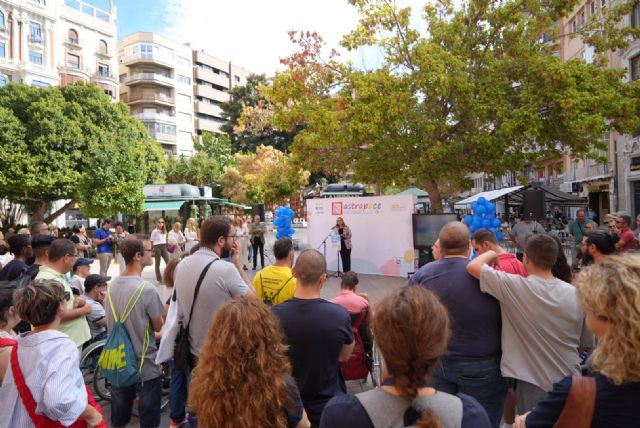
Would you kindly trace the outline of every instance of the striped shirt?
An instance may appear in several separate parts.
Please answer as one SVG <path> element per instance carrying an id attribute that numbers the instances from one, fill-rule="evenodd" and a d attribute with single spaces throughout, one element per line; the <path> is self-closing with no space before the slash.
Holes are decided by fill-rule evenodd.
<path id="1" fill-rule="evenodd" d="M 84 410 L 88 402 L 87 393 L 79 366 L 79 356 L 77 346 L 64 334 L 55 330 L 46 330 L 41 332 L 29 334 L 18 338 L 18 361 L 26 383 L 36 403 L 36 413 L 57 421 L 67 427 L 77 420 Z M 34 426 L 19 396 L 13 375 L 11 365 L 8 366 L 0 393 L 0 428 L 30 428 Z"/>

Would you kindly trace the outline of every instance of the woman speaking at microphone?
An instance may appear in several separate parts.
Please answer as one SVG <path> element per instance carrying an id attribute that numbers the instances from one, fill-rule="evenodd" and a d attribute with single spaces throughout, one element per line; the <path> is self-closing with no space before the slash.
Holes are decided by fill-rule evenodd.
<path id="1" fill-rule="evenodd" d="M 352 240 L 351 242 L 352 234 L 350 228 L 346 225 L 342 217 L 338 217 L 336 223 L 336 227 L 338 234 L 340 237 L 340 253 L 341 259 L 343 266 L 343 272 L 347 272 L 351 270 L 351 258 Z"/>

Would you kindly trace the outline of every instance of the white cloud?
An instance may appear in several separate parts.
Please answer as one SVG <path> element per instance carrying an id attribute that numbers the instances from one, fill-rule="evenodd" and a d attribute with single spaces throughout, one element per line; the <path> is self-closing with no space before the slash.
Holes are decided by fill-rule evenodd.
<path id="1" fill-rule="evenodd" d="M 276 69 L 283 68 L 278 61 L 294 51 L 294 45 L 289 42 L 288 31 L 293 30 L 315 31 L 321 35 L 329 48 L 337 48 L 341 37 L 357 25 L 357 12 L 346 0 L 165 0 L 163 19 L 165 29 L 164 34 L 176 41 L 190 44 L 195 49 L 203 49 L 212 55 L 232 62 L 253 72 L 272 75 Z M 369 50 L 364 50 L 357 53 L 351 53 L 346 57 L 363 66 L 367 66 L 376 61 L 376 55 Z M 412 0 L 402 0 L 400 4 L 413 6 L 414 18 L 424 1 Z"/>

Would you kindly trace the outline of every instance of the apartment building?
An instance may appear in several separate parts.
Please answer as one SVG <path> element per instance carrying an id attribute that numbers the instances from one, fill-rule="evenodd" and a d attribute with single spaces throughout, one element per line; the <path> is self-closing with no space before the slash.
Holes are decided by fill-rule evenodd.
<path id="1" fill-rule="evenodd" d="M 193 62 L 193 78 L 194 84 L 193 88 L 195 100 L 194 104 L 195 116 L 194 124 L 196 133 L 200 135 L 205 131 L 217 133 L 221 132 L 220 127 L 228 121 L 223 115 L 220 107 L 221 103 L 229 101 L 229 90 L 236 86 L 241 86 L 245 85 L 250 72 L 229 62 L 217 58 L 201 50 L 194 50 L 192 54 Z"/>
<path id="2" fill-rule="evenodd" d="M 118 53 L 120 60 L 120 100 L 130 106 L 131 114 L 145 124 L 150 136 L 161 144 L 166 153 L 183 156 L 191 156 L 194 152 L 193 139 L 194 135 L 193 78 L 192 50 L 188 44 L 180 44 L 154 33 L 138 32 L 125 37 L 118 45 Z"/>
<path id="3" fill-rule="evenodd" d="M 116 36 L 116 8 L 110 4 L 109 10 L 102 10 L 80 0 L 22 0 L 8 1 L 0 0 L 0 87 L 9 82 L 16 82 L 41 87 L 69 84 L 80 80 L 95 83 L 114 99 L 118 97 L 118 86 L 116 78 L 117 60 L 115 56 Z"/>

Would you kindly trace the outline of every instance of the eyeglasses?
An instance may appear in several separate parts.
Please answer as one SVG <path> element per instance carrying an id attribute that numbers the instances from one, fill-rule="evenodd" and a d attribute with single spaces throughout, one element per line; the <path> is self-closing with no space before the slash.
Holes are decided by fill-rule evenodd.
<path id="1" fill-rule="evenodd" d="M 68 302 L 71 298 L 71 293 L 69 291 L 65 291 L 64 294 L 63 299 Z"/>
<path id="2" fill-rule="evenodd" d="M 226 236 L 226 238 L 230 239 L 237 240 L 237 237 L 234 235 L 228 235 L 230 236 Z"/>
<path id="3" fill-rule="evenodd" d="M 78 253 L 68 253 L 67 255 L 72 257 L 76 257 L 76 258 L 78 257 Z"/>
<path id="4" fill-rule="evenodd" d="M 153 252 L 153 249 L 149 249 L 145 248 L 145 252 Z"/>

